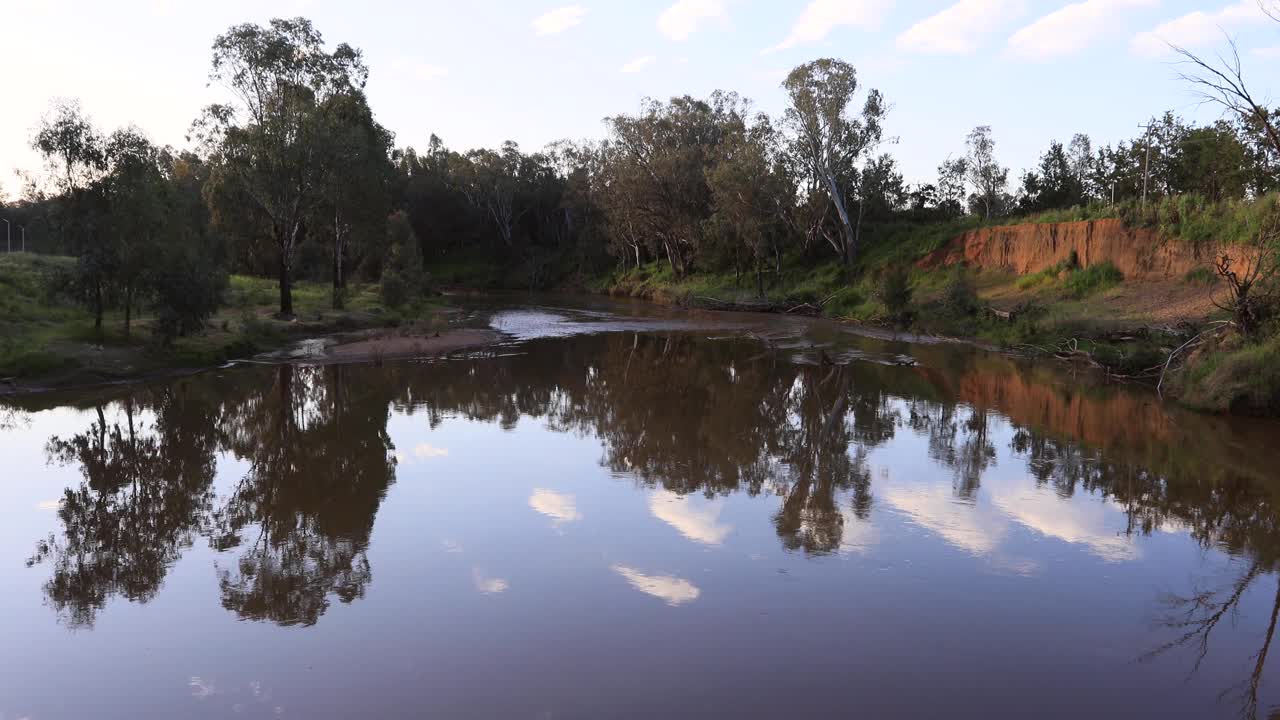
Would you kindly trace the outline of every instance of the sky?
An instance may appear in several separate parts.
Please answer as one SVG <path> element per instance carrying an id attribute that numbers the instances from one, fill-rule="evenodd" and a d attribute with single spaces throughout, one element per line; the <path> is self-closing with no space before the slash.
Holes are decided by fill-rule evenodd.
<path id="1" fill-rule="evenodd" d="M 1263 16 L 1254 0 L 565 0 L 360 0 L 0 0 L 0 25 L 7 37 L 0 72 L 0 190 L 12 197 L 21 185 L 15 171 L 42 172 L 42 160 L 29 146 L 32 131 L 54 98 L 75 98 L 104 130 L 134 123 L 158 143 L 184 147 L 186 133 L 202 107 L 221 96 L 207 81 L 213 38 L 234 24 L 305 15 L 331 45 L 344 41 L 362 50 L 371 72 L 367 90 L 374 113 L 396 136 L 396 145 L 424 147 L 433 132 L 453 149 L 494 146 L 510 138 L 530 152 L 558 139 L 600 138 L 604 133 L 603 117 L 637 111 L 644 97 L 705 96 L 717 89 L 737 91 L 771 114 L 782 113 L 786 98 L 778 85 L 791 67 L 819 57 L 837 57 L 855 65 L 864 88 L 879 88 L 893 107 L 886 128 L 908 182 L 931 181 L 941 160 L 963 152 L 964 137 L 974 125 L 992 125 L 999 160 L 1017 172 L 1034 164 L 1051 140 L 1086 131 L 1099 143 L 1133 138 L 1144 120 L 1170 109 L 1195 121 L 1212 121 L 1220 110 L 1202 106 L 1176 74 L 1167 41 L 1208 53 L 1225 49 L 1224 32 L 1237 40 L 1254 91 L 1268 98 L 1280 64 L 1280 25 Z"/>

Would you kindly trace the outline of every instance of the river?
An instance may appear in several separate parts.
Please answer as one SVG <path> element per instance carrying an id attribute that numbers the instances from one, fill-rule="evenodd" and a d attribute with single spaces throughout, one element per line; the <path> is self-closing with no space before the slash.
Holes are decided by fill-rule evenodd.
<path id="1" fill-rule="evenodd" d="M 867 337 L 827 321 L 677 311 L 597 300 L 468 300 L 456 323 L 502 331 L 502 343 L 442 358 L 379 363 L 250 365 L 157 382 L 5 399 L 0 416 L 0 718 L 291 718 L 1061 717 L 1264 718 L 1280 712 L 1280 660 L 1272 659 L 1280 598 L 1280 425 L 1200 416 L 1162 405 L 1152 393 L 965 346 Z"/>

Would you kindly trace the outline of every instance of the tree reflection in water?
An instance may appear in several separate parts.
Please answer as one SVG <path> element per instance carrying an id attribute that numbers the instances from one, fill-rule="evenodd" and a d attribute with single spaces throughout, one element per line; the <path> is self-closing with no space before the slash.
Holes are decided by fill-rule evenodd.
<path id="1" fill-rule="evenodd" d="M 677 494 L 776 496 L 773 526 L 783 547 L 810 555 L 839 551 L 850 522 L 868 522 L 875 500 L 869 456 L 904 432 L 923 439 L 930 458 L 952 473 L 954 499 L 973 504 L 996 457 L 997 428 L 1009 428 L 1011 456 L 1023 461 L 1030 481 L 1066 499 L 1084 491 L 1125 509 L 1129 535 L 1146 535 L 1168 527 L 1182 528 L 1204 547 L 1218 547 L 1250 564 L 1232 588 L 1169 598 L 1174 637 L 1155 654 L 1191 645 L 1202 658 L 1219 617 L 1232 614 L 1247 589 L 1275 580 L 1280 539 L 1269 463 L 1238 451 L 1239 440 L 1219 423 L 1178 415 L 1130 393 L 1091 394 L 1047 384 L 1032 369 L 987 355 L 957 355 L 926 370 L 861 361 L 837 367 L 761 347 L 750 339 L 712 341 L 682 334 L 614 334 L 527 342 L 518 355 L 416 365 L 295 367 L 233 372 L 129 391 L 122 401 L 96 406 L 85 432 L 48 441 L 49 459 L 79 467 L 83 482 L 67 491 L 60 505 L 61 533 L 39 544 L 31 563 L 51 567 L 46 597 L 72 624 L 87 625 L 113 595 L 144 603 L 156 594 L 168 569 L 198 535 L 236 560 L 217 563 L 223 605 L 242 617 L 284 624 L 315 624 L 333 597 L 348 603 L 362 596 L 373 576 L 366 552 L 378 507 L 395 477 L 394 449 L 386 428 L 391 410 L 422 414 L 433 428 L 453 416 L 513 427 L 522 417 L 537 418 L 552 430 L 601 438 L 607 469 Z M 227 452 L 250 467 L 222 498 L 213 496 L 214 461 Z M 1242 686 L 1247 712 L 1252 713 L 1275 627 L 1274 611 L 1251 676 Z"/>
<path id="2" fill-rule="evenodd" d="M 348 603 L 362 596 L 372 576 L 366 550 L 377 510 L 395 475 L 394 448 L 386 431 L 390 398 L 384 383 L 365 381 L 353 386 L 347 380 L 348 368 L 341 366 L 301 368 L 285 365 L 275 369 L 272 385 L 260 394 L 249 396 L 225 423 L 229 448 L 238 456 L 250 460 L 251 469 L 212 515 L 213 543 L 220 551 L 238 547 L 242 553 L 234 568 L 218 570 L 223 605 L 246 619 L 269 620 L 286 625 L 315 623 L 328 606 L 330 594 Z"/>

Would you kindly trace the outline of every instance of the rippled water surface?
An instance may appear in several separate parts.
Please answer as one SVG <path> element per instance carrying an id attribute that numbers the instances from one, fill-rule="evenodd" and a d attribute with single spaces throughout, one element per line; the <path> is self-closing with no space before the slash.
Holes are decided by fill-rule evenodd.
<path id="1" fill-rule="evenodd" d="M 565 300 L 477 307 L 456 322 L 497 328 L 509 338 L 497 346 L 444 359 L 365 365 L 259 365 L 157 383 L 6 400 L 0 415 L 0 719 L 62 718 L 1143 717 L 1280 717 L 1280 660 L 1270 660 L 1280 604 L 1280 428 L 1196 416 L 1161 407 L 1148 392 L 1109 387 L 971 348 L 858 337 L 835 325 L 782 318 L 697 314 Z"/>

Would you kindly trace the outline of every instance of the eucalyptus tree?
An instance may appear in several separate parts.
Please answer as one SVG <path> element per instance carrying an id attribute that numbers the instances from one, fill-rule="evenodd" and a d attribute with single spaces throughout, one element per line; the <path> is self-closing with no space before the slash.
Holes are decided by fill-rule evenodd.
<path id="1" fill-rule="evenodd" d="M 390 186 L 393 170 L 390 159 L 393 135 L 376 121 L 362 91 L 333 96 L 322 110 L 323 131 L 319 141 L 324 155 L 320 197 L 316 205 L 314 221 L 308 225 L 313 228 L 325 227 L 332 233 L 332 308 L 343 308 L 348 271 L 347 262 L 353 237 L 368 241 L 371 235 L 383 232 L 390 207 Z"/>
<path id="2" fill-rule="evenodd" d="M 766 114 L 755 117 L 753 122 L 727 137 L 722 143 L 718 162 L 707 170 L 707 179 L 712 191 L 715 209 L 714 218 L 726 227 L 738 245 L 749 251 L 755 277 L 757 294 L 763 297 L 765 293 L 763 279 L 764 267 L 772 254 L 776 271 L 780 271 L 782 239 L 786 232 L 785 215 L 794 203 L 795 189 L 785 168 L 781 138 Z"/>
<path id="3" fill-rule="evenodd" d="M 652 257 L 665 257 L 678 278 L 685 276 L 704 245 L 705 225 L 713 214 L 713 196 L 705 174 L 718 155 L 721 142 L 741 129 L 747 104 L 735 93 L 715 92 L 708 101 L 682 95 L 667 102 L 647 100 L 637 115 L 618 115 L 607 120 L 614 149 L 611 191 L 622 197 L 629 206 L 624 220 L 631 225 L 621 230 L 642 241 Z"/>
<path id="4" fill-rule="evenodd" d="M 67 248 L 78 257 L 72 292 L 94 315 L 96 330 L 101 332 L 104 312 L 109 300 L 109 283 L 112 275 L 114 255 L 100 228 L 105 215 L 103 198 L 97 184 L 107 166 L 106 140 L 75 100 L 59 100 L 36 127 L 31 144 L 46 160 L 62 194 L 56 221 Z"/>
<path id="5" fill-rule="evenodd" d="M 607 240 L 607 231 L 603 207 L 603 196 L 605 173 L 605 144 L 598 142 L 575 142 L 564 140 L 552 143 L 545 150 L 548 162 L 555 172 L 559 186 L 558 222 L 556 226 L 556 233 L 573 257 L 579 271 L 586 272 L 602 266 Z"/>
<path id="6" fill-rule="evenodd" d="M 133 314 L 141 295 L 146 292 L 150 271 L 166 234 L 172 229 L 169 215 L 170 187 L 160 168 L 160 151 L 138 128 L 130 127 L 114 131 L 105 144 L 109 170 L 102 183 L 108 212 L 107 226 L 113 259 L 110 278 L 124 312 L 123 327 L 125 339 L 130 337 Z"/>
<path id="7" fill-rule="evenodd" d="M 852 263 L 857 253 L 858 235 L 850 208 L 858 189 L 858 163 L 861 156 L 882 140 L 882 121 L 888 110 L 880 91 L 869 90 L 860 114 L 852 115 L 849 110 L 859 90 L 855 67 L 841 61 L 827 58 L 809 62 L 794 68 L 782 84 L 789 97 L 789 105 L 784 114 L 784 123 L 792 135 L 792 151 L 805 169 L 810 180 L 824 190 L 838 218 L 841 233 L 827 237 L 829 242 L 845 263 Z"/>
<path id="8" fill-rule="evenodd" d="M 1038 167 L 1023 174 L 1019 201 L 1022 209 L 1029 211 L 1040 211 L 1052 208 L 1062 208 L 1083 204 L 1086 199 L 1084 178 L 1078 175 L 1067 149 L 1059 141 L 1052 141 L 1047 151 L 1041 156 Z"/>
<path id="9" fill-rule="evenodd" d="M 359 51 L 344 43 L 327 52 L 322 37 L 308 19 L 272 19 L 266 27 L 248 23 L 234 26 L 214 41 L 210 80 L 229 90 L 230 102 L 208 106 L 196 124 L 197 134 L 217 159 L 220 181 L 234 184 L 268 228 L 278 270 L 281 316 L 293 315 L 291 284 L 294 253 L 304 236 L 306 220 L 323 198 L 328 157 L 322 140 L 328 124 L 325 115 L 334 97 L 361 91 L 369 74 Z"/>
<path id="10" fill-rule="evenodd" d="M 938 166 L 937 195 L 937 204 L 944 214 L 953 217 L 963 215 L 965 211 L 967 166 L 967 160 L 963 157 L 949 157 Z"/>
<path id="11" fill-rule="evenodd" d="M 1009 169 L 1000 165 L 995 157 L 995 144 L 990 126 L 977 126 L 971 131 L 966 140 L 966 176 L 973 189 L 971 204 L 976 208 L 980 208 L 984 217 L 988 219 L 1001 210 L 1001 202 L 1007 185 Z"/>
<path id="12" fill-rule="evenodd" d="M 505 141 L 499 149 L 474 149 L 463 155 L 451 154 L 449 168 L 453 183 L 475 209 L 481 212 L 496 232 L 504 250 L 510 251 L 515 246 L 517 225 L 531 208 L 524 198 L 530 162 L 515 142 Z"/>

